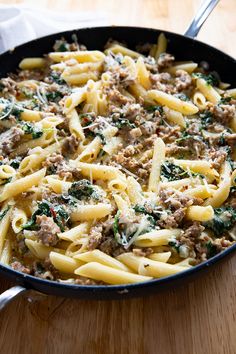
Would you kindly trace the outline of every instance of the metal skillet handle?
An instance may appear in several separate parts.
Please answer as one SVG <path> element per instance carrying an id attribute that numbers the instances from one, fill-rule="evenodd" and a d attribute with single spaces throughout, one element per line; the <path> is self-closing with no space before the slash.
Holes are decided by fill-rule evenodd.
<path id="1" fill-rule="evenodd" d="M 197 12 L 188 28 L 184 34 L 189 37 L 194 38 L 197 36 L 203 24 L 206 20 L 217 4 L 218 4 L 219 0 L 205 0 Z"/>
<path id="2" fill-rule="evenodd" d="M 28 289 L 25 288 L 21 286 L 17 285 L 7 290 L 0 295 L 0 311 L 10 302 L 20 295 L 28 290 Z"/>

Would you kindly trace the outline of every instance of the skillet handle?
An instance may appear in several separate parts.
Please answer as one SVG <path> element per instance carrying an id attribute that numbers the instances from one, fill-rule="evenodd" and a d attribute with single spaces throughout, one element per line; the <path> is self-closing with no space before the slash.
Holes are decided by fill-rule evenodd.
<path id="1" fill-rule="evenodd" d="M 17 285 L 18 286 L 13 286 L 13 287 L 7 290 L 0 295 L 0 311 L 10 302 L 18 296 L 27 291 L 28 289 L 25 288 L 21 286 Z"/>
<path id="2" fill-rule="evenodd" d="M 186 36 L 193 38 L 197 37 L 198 34 L 202 26 L 206 20 L 217 4 L 218 4 L 219 0 L 205 0 L 202 5 L 197 12 L 188 28 L 184 34 Z"/>

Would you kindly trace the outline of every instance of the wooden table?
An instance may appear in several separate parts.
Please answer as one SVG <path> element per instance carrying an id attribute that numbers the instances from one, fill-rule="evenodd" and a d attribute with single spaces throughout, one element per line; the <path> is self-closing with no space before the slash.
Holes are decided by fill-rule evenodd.
<path id="1" fill-rule="evenodd" d="M 215 267 L 212 271 L 193 283 L 171 291 L 156 295 L 143 298 L 123 301 L 92 302 L 42 296 L 32 297 L 27 295 L 18 299 L 2 312 L 0 316 L 0 354 L 62 354 L 66 353 L 93 354 L 221 354 L 236 354 L 236 255 L 223 264 Z M 111 24 L 135 25 L 157 27 L 183 33 L 186 27 L 201 1 L 197 0 L 97 0 L 73 0 L 69 1 L 57 0 L 41 0 L 40 5 L 51 9 L 62 10 L 103 10 L 108 12 L 108 19 Z M 218 6 L 202 30 L 198 38 L 225 51 L 236 57 L 236 48 L 235 44 L 236 28 L 235 16 L 236 0 L 223 0 Z M 11 284 L 1 278 L 0 291 L 7 289 Z M 22 1 L 0 1 L 0 3 L 18 3 Z M 24 2 L 35 6 L 36 2 L 32 0 Z"/>

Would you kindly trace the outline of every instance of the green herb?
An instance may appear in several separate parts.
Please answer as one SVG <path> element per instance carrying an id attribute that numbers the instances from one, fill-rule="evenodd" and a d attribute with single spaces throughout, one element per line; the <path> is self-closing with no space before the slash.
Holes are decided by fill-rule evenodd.
<path id="1" fill-rule="evenodd" d="M 95 188 L 88 180 L 85 179 L 72 183 L 72 186 L 69 188 L 68 193 L 70 195 L 78 200 L 91 199 L 89 198 L 97 200 L 101 199 Z"/>
<path id="2" fill-rule="evenodd" d="M 199 136 L 195 136 L 191 134 L 188 133 L 188 131 L 184 130 L 180 138 L 176 139 L 175 141 L 178 143 L 180 143 L 190 139 L 197 140 L 195 141 L 200 141 L 202 140 Z"/>
<path id="3" fill-rule="evenodd" d="M 124 127 L 128 127 L 132 129 L 136 128 L 136 126 L 133 122 L 132 124 L 128 119 L 123 118 L 119 118 L 118 120 L 114 122 L 114 125 L 119 129 L 123 128 Z"/>
<path id="4" fill-rule="evenodd" d="M 162 164 L 161 169 L 161 176 L 162 180 L 164 178 L 168 180 L 169 181 L 173 181 L 178 180 L 184 178 L 188 178 L 190 174 L 179 166 L 174 164 L 174 163 L 166 161 L 166 162 Z"/>
<path id="5" fill-rule="evenodd" d="M 69 215 L 66 210 L 65 210 L 63 206 L 59 205 L 53 207 L 54 211 L 55 214 L 56 212 L 56 216 L 54 213 L 54 220 L 60 228 L 62 232 L 65 230 L 65 224 L 67 223 L 69 219 Z"/>
<path id="6" fill-rule="evenodd" d="M 153 105 L 155 106 L 150 106 L 146 107 L 146 111 L 149 112 L 153 112 L 157 111 L 161 114 L 163 114 L 163 107 L 159 105 Z"/>
<path id="7" fill-rule="evenodd" d="M 223 132 L 220 136 L 219 143 L 220 146 L 222 146 L 226 145 L 225 135 Z"/>
<path id="8" fill-rule="evenodd" d="M 0 221 L 4 218 L 10 208 L 10 206 L 7 206 L 7 208 L 0 212 Z"/>
<path id="9" fill-rule="evenodd" d="M 209 241 L 209 242 L 205 244 L 207 245 L 205 245 L 207 249 L 207 258 L 210 258 L 216 255 L 218 252 L 217 246 L 211 243 L 213 242 Z"/>
<path id="10" fill-rule="evenodd" d="M 204 79 L 207 83 L 209 85 L 214 86 L 218 86 L 219 84 L 219 80 L 214 73 L 209 74 L 207 75 L 208 74 L 198 73 L 194 73 L 191 75 L 195 78 L 200 78 Z"/>
<path id="11" fill-rule="evenodd" d="M 60 74 L 58 72 L 54 71 L 53 70 L 50 74 L 49 78 L 54 82 L 60 85 L 63 85 L 67 83 L 62 79 Z"/>
<path id="12" fill-rule="evenodd" d="M 113 228 L 113 232 L 116 239 L 117 239 L 117 238 L 119 234 L 119 222 L 120 214 L 121 214 L 120 210 L 118 210 L 114 218 Z"/>
<path id="13" fill-rule="evenodd" d="M 36 230 L 38 229 L 38 225 L 36 223 L 37 216 L 41 215 L 45 215 L 48 217 L 52 217 L 55 223 L 60 227 L 61 231 L 64 231 L 64 226 L 67 222 L 69 218 L 68 214 L 65 210 L 63 206 L 57 205 L 59 206 L 54 206 L 50 203 L 46 201 L 42 201 L 42 202 L 38 204 L 38 208 L 33 214 L 28 222 L 24 225 L 23 225 L 22 229 L 29 230 Z"/>
<path id="14" fill-rule="evenodd" d="M 232 99 L 233 98 L 229 96 L 227 97 L 222 97 L 219 102 L 218 105 L 225 104 L 229 103 Z"/>
<path id="15" fill-rule="evenodd" d="M 103 145 L 106 144 L 106 139 L 104 135 L 100 132 L 98 131 L 99 132 L 95 132 L 95 136 L 101 137 L 100 138 Z"/>
<path id="16" fill-rule="evenodd" d="M 173 96 L 180 99 L 180 100 L 185 101 L 189 101 L 190 100 L 188 96 L 186 94 L 182 93 L 176 93 L 178 94 L 174 94 Z"/>
<path id="17" fill-rule="evenodd" d="M 133 208 L 135 212 L 143 214 L 148 215 L 150 223 L 155 226 L 156 225 L 156 221 L 159 220 L 162 213 L 162 209 L 161 211 L 158 207 L 154 207 L 150 210 L 146 210 L 148 209 L 144 206 L 146 205 L 138 205 L 138 204 L 133 207 Z"/>
<path id="18" fill-rule="evenodd" d="M 59 40 L 56 40 L 54 47 L 55 52 L 56 51 L 63 52 L 68 51 L 70 50 L 70 46 L 64 38 L 63 38 Z"/>
<path id="19" fill-rule="evenodd" d="M 17 159 L 11 160 L 10 165 L 12 167 L 16 169 L 18 169 L 20 164 L 21 160 L 20 158 L 15 158 Z"/>
<path id="20" fill-rule="evenodd" d="M 201 113 L 200 113 L 199 117 L 200 116 L 202 128 L 206 129 L 209 125 L 213 123 L 213 116 L 211 112 L 207 110 L 206 110 Z"/>
<path id="21" fill-rule="evenodd" d="M 22 130 L 23 130 L 25 134 L 31 134 L 33 139 L 35 139 L 39 138 L 43 135 L 43 131 L 39 128 L 34 125 L 34 124 L 27 122 L 28 123 L 23 123 L 22 126 Z"/>
<path id="22" fill-rule="evenodd" d="M 212 230 L 215 235 L 218 236 L 222 235 L 225 231 L 230 230 L 234 225 L 236 221 L 236 209 L 230 206 L 224 206 L 226 207 L 215 208 L 214 211 L 214 215 L 213 219 L 209 221 L 204 223 L 204 226 Z"/>
<path id="23" fill-rule="evenodd" d="M 168 242 L 168 245 L 175 249 L 178 253 L 179 251 L 179 249 L 181 245 L 178 240 L 172 240 Z"/>
<path id="24" fill-rule="evenodd" d="M 45 95 L 48 100 L 49 101 L 58 102 L 63 96 L 63 94 L 59 91 L 51 91 L 53 92 L 49 92 L 45 94 Z"/>

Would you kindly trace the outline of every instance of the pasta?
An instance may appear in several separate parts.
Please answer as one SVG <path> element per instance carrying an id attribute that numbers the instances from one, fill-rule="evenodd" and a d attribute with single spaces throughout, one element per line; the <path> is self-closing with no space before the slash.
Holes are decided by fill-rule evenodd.
<path id="1" fill-rule="evenodd" d="M 68 42 L 64 39 L 57 40 L 52 51 L 42 57 L 23 58 L 19 65 L 20 73 L 0 80 L 0 263 L 27 274 L 55 281 L 91 285 L 104 284 L 108 285 L 132 284 L 173 275 L 187 270 L 219 253 L 236 242 L 234 234 L 236 218 L 235 204 L 236 182 L 235 146 L 236 118 L 235 98 L 236 89 L 221 81 L 214 72 L 208 72 L 194 61 L 176 61 L 172 54 L 168 54 L 168 40 L 162 32 L 154 44 L 145 44 L 131 49 L 111 39 L 104 50 L 87 50 L 82 44 Z"/>

